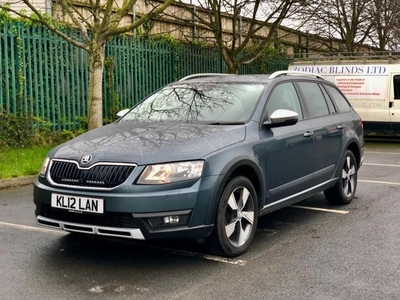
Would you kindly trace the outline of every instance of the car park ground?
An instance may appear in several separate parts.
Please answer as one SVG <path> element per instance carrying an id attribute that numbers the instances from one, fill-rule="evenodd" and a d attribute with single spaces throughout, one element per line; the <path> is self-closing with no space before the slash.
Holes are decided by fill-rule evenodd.
<path id="1" fill-rule="evenodd" d="M 400 232 L 400 143 L 367 143 L 364 163 L 359 173 L 356 197 L 349 206 L 332 206 L 320 194 L 295 205 L 265 216 L 260 219 L 257 233 L 249 252 L 232 260 L 209 255 L 201 245 L 184 241 L 168 241 L 149 244 L 116 239 L 98 238 L 74 235 L 37 226 L 32 199 L 32 185 L 0 190 L 0 299 L 236 299 L 400 299 L 400 254 L 399 250 Z"/>

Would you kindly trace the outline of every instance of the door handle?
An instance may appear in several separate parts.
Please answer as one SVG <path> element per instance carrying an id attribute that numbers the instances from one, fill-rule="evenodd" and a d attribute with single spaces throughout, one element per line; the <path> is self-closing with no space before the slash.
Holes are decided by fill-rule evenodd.
<path id="1" fill-rule="evenodd" d="M 393 108 L 394 104 L 393 100 L 392 102 L 391 100 L 389 103 L 389 108 Z"/>
<path id="2" fill-rule="evenodd" d="M 345 128 L 346 126 L 343 124 L 339 124 L 337 127 L 337 129 L 341 130 Z"/>
<path id="3" fill-rule="evenodd" d="M 303 136 L 306 137 L 312 137 L 314 134 L 314 132 L 310 131 L 308 131 L 304 133 Z"/>

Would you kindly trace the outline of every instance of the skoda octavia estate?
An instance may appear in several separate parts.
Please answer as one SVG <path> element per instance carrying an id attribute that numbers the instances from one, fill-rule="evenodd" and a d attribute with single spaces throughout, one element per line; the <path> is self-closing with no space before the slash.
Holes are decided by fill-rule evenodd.
<path id="1" fill-rule="evenodd" d="M 116 122 L 88 132 L 51 150 L 44 162 L 34 186 L 35 212 L 38 224 L 72 232 L 143 240 L 188 238 L 207 242 L 214 253 L 230 257 L 246 252 L 256 232 L 258 217 L 323 191 L 328 201 L 335 204 L 346 204 L 351 202 L 356 192 L 358 171 L 363 161 L 364 142 L 362 121 L 341 92 L 334 84 L 315 74 L 287 71 L 280 71 L 266 75 L 194 74 L 165 86 L 149 96 L 127 112 Z"/>

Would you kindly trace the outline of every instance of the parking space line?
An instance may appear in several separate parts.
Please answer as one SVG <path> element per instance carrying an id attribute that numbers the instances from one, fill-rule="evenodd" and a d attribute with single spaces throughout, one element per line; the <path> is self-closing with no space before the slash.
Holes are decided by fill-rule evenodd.
<path id="1" fill-rule="evenodd" d="M 176 249 L 166 248 L 159 247 L 162 249 L 170 251 L 175 254 L 192 257 L 199 258 L 212 261 L 228 264 L 231 264 L 240 266 L 244 267 L 247 263 L 246 261 L 237 259 L 233 259 L 217 256 L 188 251 Z"/>
<path id="2" fill-rule="evenodd" d="M 400 153 L 383 152 L 382 152 L 368 151 L 363 153 L 366 154 L 381 154 L 396 155 L 400 155 Z"/>
<path id="3" fill-rule="evenodd" d="M 376 166 L 391 167 L 400 167 L 400 165 L 399 164 L 395 165 L 391 164 L 386 164 L 370 163 L 363 163 L 363 165 Z"/>
<path id="4" fill-rule="evenodd" d="M 392 185 L 400 185 L 400 183 L 398 182 L 390 182 L 382 181 L 366 180 L 362 180 L 358 179 L 358 182 L 371 183 L 379 184 Z"/>
<path id="5" fill-rule="evenodd" d="M 154 248 L 162 250 L 171 252 L 173 254 L 177 254 L 185 256 L 199 258 L 211 261 L 241 266 L 245 266 L 247 262 L 243 260 L 226 258 L 224 257 L 217 256 L 205 254 L 182 250 L 151 245 L 145 245 L 150 248 Z M 0 225 L 21 229 L 25 230 L 29 230 L 43 232 L 49 232 L 64 235 L 68 233 L 65 231 L 36 227 L 23 225 L 12 223 L 0 222 Z M 139 244 L 142 245 L 144 244 Z"/>
<path id="6" fill-rule="evenodd" d="M 329 209 L 313 207 L 305 206 L 293 205 L 289 207 L 303 209 L 317 211 L 327 212 L 331 213 L 344 214 L 348 214 L 349 212 L 350 211 L 339 210 Z"/>
<path id="7" fill-rule="evenodd" d="M 257 230 L 257 234 L 260 234 L 268 236 L 272 236 L 278 233 L 278 231 L 270 229 L 258 228 Z"/>
<path id="8" fill-rule="evenodd" d="M 26 230 L 30 230 L 44 232 L 49 232 L 59 234 L 65 234 L 67 233 L 60 230 L 57 230 L 45 228 L 36 227 L 23 225 L 12 223 L 0 222 L 0 225 L 22 229 Z"/>
<path id="9" fill-rule="evenodd" d="M 233 259 L 219 256 L 212 255 L 189 251 L 185 250 L 170 248 L 159 246 L 148 244 L 149 245 L 145 245 L 150 248 L 155 249 L 171 252 L 173 254 L 177 254 L 179 255 L 203 259 L 222 263 L 236 265 L 241 266 L 245 266 L 247 263 L 247 261 L 237 259 Z M 145 244 L 141 244 L 139 245 L 143 245 Z"/>

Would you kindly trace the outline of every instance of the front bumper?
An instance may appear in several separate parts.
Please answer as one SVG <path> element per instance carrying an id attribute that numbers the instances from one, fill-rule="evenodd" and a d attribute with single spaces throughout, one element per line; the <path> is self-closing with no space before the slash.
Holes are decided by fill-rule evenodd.
<path id="1" fill-rule="evenodd" d="M 131 229 L 127 228 L 112 227 L 108 227 L 68 222 L 51 219 L 38 215 L 37 218 L 37 223 L 43 226 L 66 231 L 110 237 L 116 237 L 140 240 L 146 240 L 140 228 L 135 228 Z M 213 231 L 213 225 L 206 225 L 204 226 L 200 226 L 193 228 L 176 228 L 169 231 L 159 232 L 150 235 L 151 239 L 181 238 L 199 238 L 207 236 Z"/>
<path id="2" fill-rule="evenodd" d="M 139 228 L 131 229 L 127 228 L 107 227 L 92 225 L 88 225 L 84 224 L 61 221 L 48 218 L 38 215 L 37 220 L 38 224 L 48 227 L 55 228 L 67 231 L 74 232 L 91 234 L 107 236 L 129 238 L 141 240 L 145 239 L 140 229 Z"/>
<path id="3" fill-rule="evenodd" d="M 168 188 L 164 186 L 159 189 L 153 186 L 151 191 L 148 186 L 143 187 L 131 185 L 124 185 L 112 191 L 84 190 L 74 187 L 68 188 L 49 185 L 45 178 L 38 178 L 35 183 L 34 190 L 34 202 L 36 206 L 36 215 L 38 224 L 49 227 L 68 231 L 98 235 L 128 238 L 141 240 L 156 239 L 189 238 L 200 238 L 210 235 L 213 229 L 214 217 L 208 213 L 214 199 L 212 195 L 217 177 L 208 177 L 189 183 L 183 183 L 172 185 Z M 51 207 L 51 197 L 52 193 L 78 195 L 97 198 L 103 198 L 105 202 L 105 210 L 103 215 L 87 213 L 76 213 L 63 209 Z M 163 224 L 164 218 L 179 219 L 178 223 Z"/>

